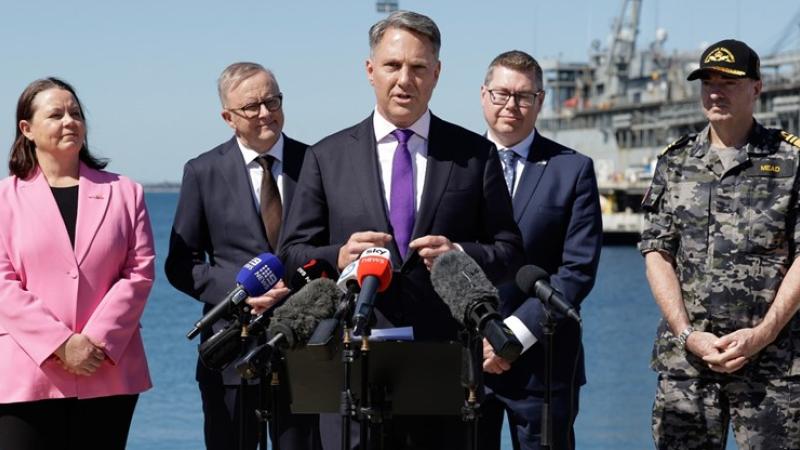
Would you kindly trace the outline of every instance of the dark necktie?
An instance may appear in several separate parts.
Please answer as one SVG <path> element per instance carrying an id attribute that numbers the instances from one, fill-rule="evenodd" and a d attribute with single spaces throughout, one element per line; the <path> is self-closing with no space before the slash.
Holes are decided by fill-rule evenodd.
<path id="1" fill-rule="evenodd" d="M 273 252 L 277 251 L 278 239 L 280 231 L 282 215 L 282 207 L 280 195 L 276 181 L 272 174 L 271 169 L 275 159 L 272 155 L 265 155 L 256 159 L 259 165 L 263 168 L 264 172 L 261 183 L 260 198 L 260 212 L 267 236 L 267 238 Z"/>
<path id="2" fill-rule="evenodd" d="M 397 129 L 391 133 L 399 141 L 394 154 L 392 168 L 390 204 L 390 219 L 394 234 L 394 238 L 402 258 L 405 258 L 413 229 L 415 217 L 413 179 L 411 156 L 407 144 L 414 131 L 406 129 Z"/>
<path id="3" fill-rule="evenodd" d="M 515 161 L 518 155 L 512 150 L 504 149 L 506 150 L 499 150 L 499 154 L 503 167 L 504 176 L 508 189 L 510 195 L 513 195 L 513 191 L 516 171 L 515 168 Z"/>

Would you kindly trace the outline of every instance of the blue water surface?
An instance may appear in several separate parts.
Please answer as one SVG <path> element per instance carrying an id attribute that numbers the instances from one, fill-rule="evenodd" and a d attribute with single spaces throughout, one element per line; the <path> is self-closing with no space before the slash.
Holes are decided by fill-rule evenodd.
<path id="1" fill-rule="evenodd" d="M 591 450 L 640 450 L 653 448 L 650 432 L 650 412 L 655 386 L 655 375 L 648 367 L 650 352 L 659 314 L 650 294 L 644 275 L 642 258 L 633 246 L 604 247 L 596 286 L 583 304 L 584 334 L 588 384 L 581 390 L 580 411 L 576 426 L 577 448 Z M 148 193 L 146 197 L 156 241 L 157 259 L 157 279 L 143 317 L 143 332 L 154 388 L 141 395 L 133 421 L 128 448 L 136 450 L 193 450 L 203 448 L 202 413 L 197 385 L 194 379 L 197 341 L 187 341 L 185 334 L 200 316 L 201 304 L 173 289 L 164 276 L 163 267 L 168 247 L 169 234 L 177 200 L 177 193 Z M 511 449 L 510 441 L 504 439 L 503 449 Z"/>

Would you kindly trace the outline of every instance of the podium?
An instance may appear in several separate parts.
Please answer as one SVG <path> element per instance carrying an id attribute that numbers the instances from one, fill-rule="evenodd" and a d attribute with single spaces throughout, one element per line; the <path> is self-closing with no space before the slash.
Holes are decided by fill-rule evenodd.
<path id="1" fill-rule="evenodd" d="M 465 390 L 462 386 L 462 344 L 457 342 L 370 341 L 369 382 L 371 386 L 381 388 L 384 393 L 384 404 L 380 406 L 388 415 L 461 415 L 465 397 Z M 342 370 L 342 342 L 331 342 L 327 346 L 307 347 L 287 352 L 286 363 L 291 401 L 292 413 L 340 413 L 343 375 Z M 351 390 L 355 398 L 364 398 L 361 391 L 361 359 L 356 359 L 353 364 Z"/>

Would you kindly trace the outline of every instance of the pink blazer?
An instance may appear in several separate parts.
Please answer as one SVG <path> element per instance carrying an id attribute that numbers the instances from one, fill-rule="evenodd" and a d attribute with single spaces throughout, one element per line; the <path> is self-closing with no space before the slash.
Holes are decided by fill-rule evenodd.
<path id="1" fill-rule="evenodd" d="M 152 233 L 141 186 L 122 176 L 91 169 L 81 163 L 74 251 L 71 246 L 65 226 L 46 179 L 39 170 L 27 181 L 13 176 L 0 181 L 0 403 L 8 403 L 70 397 L 85 398 L 138 393 L 152 387 L 139 328 L 139 322 L 154 279 L 154 247 Z M 77 332 L 86 334 L 96 341 L 105 342 L 107 359 L 93 375 L 87 377 L 73 375 L 63 369 L 52 354 L 71 334 Z"/>

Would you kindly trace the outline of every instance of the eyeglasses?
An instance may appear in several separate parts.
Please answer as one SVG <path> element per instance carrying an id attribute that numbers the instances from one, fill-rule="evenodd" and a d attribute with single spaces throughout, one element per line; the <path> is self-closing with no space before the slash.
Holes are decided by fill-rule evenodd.
<path id="1" fill-rule="evenodd" d="M 510 98 L 514 98 L 515 102 L 518 106 L 527 108 L 533 106 L 535 101 L 536 97 L 544 93 L 543 89 L 534 93 L 526 92 L 519 92 L 513 93 L 502 90 L 497 90 L 487 89 L 490 95 L 491 102 L 495 105 L 506 105 Z"/>
<path id="2" fill-rule="evenodd" d="M 229 108 L 230 111 L 240 111 L 243 116 L 249 119 L 257 117 L 260 113 L 262 104 L 268 111 L 273 112 L 281 108 L 282 104 L 282 93 L 278 93 L 277 95 L 266 98 L 262 100 L 247 104 L 239 108 Z"/>

